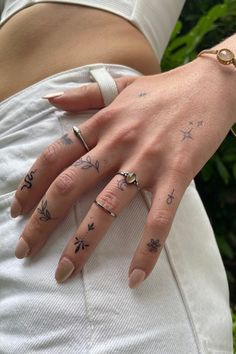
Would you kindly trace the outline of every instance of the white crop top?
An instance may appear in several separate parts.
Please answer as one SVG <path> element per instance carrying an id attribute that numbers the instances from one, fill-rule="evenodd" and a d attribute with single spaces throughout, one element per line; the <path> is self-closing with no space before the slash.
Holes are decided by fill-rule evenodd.
<path id="1" fill-rule="evenodd" d="M 171 33 L 180 13 L 185 1 L 186 0 L 63 0 L 52 0 L 48 1 L 42 0 L 0 0 L 0 28 L 12 16 L 22 9 L 35 4 L 44 2 L 57 3 L 75 4 L 87 6 L 105 10 L 118 15 L 128 20 L 142 32 L 149 42 L 159 60 L 161 60 L 164 51 L 166 47 Z"/>

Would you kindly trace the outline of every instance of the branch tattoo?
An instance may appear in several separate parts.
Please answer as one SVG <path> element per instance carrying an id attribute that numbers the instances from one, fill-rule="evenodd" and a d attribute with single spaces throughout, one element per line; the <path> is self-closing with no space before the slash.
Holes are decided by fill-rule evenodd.
<path id="1" fill-rule="evenodd" d="M 25 176 L 24 180 L 25 184 L 21 187 L 21 191 L 25 188 L 29 189 L 32 188 L 33 174 L 38 170 L 34 170 L 33 172 L 33 169 L 30 173 Z"/>
<path id="2" fill-rule="evenodd" d="M 75 162 L 74 162 L 73 166 L 81 166 L 81 169 L 85 169 L 94 168 L 99 174 L 99 161 L 97 160 L 93 163 L 90 156 L 88 155 L 87 154 L 86 159 L 81 158 Z"/>
<path id="3" fill-rule="evenodd" d="M 149 251 L 153 253 L 158 251 L 158 248 L 162 247 L 161 246 L 160 242 L 157 238 L 156 240 L 152 239 L 151 239 L 149 243 L 147 243 L 147 244 Z"/>
<path id="4" fill-rule="evenodd" d="M 46 222 L 47 221 L 52 219 L 51 215 L 48 209 L 47 208 L 47 200 L 43 201 L 42 199 L 41 204 L 41 208 L 37 208 L 38 213 L 41 215 L 39 219 Z"/>

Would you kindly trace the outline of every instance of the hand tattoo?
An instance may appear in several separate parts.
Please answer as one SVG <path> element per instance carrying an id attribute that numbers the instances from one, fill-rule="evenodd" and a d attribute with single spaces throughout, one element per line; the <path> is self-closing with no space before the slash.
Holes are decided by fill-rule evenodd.
<path id="1" fill-rule="evenodd" d="M 41 204 L 41 208 L 37 208 L 37 210 L 41 216 L 40 215 L 40 220 L 45 221 L 45 222 L 52 219 L 51 215 L 47 208 L 47 200 L 45 200 L 45 203 L 42 199 Z"/>
<path id="2" fill-rule="evenodd" d="M 63 145 L 66 145 L 73 144 L 73 141 L 69 138 L 67 133 L 61 137 L 60 140 Z"/>
<path id="3" fill-rule="evenodd" d="M 173 190 L 170 195 L 169 193 L 168 196 L 166 200 L 167 204 L 171 204 L 174 198 L 173 194 L 174 192 L 174 188 Z"/>
<path id="4" fill-rule="evenodd" d="M 79 239 L 76 237 L 75 237 L 77 241 L 73 244 L 76 245 L 77 245 L 75 251 L 76 254 L 79 250 L 85 250 L 86 247 L 89 247 L 89 244 L 86 244 L 86 241 L 83 239 Z"/>

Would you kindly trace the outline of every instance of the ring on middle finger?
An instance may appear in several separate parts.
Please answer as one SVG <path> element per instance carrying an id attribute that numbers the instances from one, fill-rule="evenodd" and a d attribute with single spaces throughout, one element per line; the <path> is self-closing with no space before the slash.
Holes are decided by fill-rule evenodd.
<path id="1" fill-rule="evenodd" d="M 125 177 L 125 182 L 128 184 L 135 184 L 138 190 L 140 190 L 137 174 L 133 172 L 130 172 L 120 171 L 116 173 L 119 174 Z"/>

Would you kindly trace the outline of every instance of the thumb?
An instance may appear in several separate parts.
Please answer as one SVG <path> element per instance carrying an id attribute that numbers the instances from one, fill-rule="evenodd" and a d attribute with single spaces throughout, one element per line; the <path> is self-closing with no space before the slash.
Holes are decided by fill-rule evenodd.
<path id="1" fill-rule="evenodd" d="M 105 106 L 103 98 L 99 87 L 97 83 L 90 83 L 77 88 L 69 89 L 63 92 L 53 93 L 43 96 L 42 98 L 48 99 L 51 104 L 57 107 L 66 111 L 75 112 L 90 109 L 97 109 L 102 108 Z M 134 81 L 139 77 L 128 76 L 124 76 L 115 80 L 117 88 L 119 93 L 123 90 Z"/>

